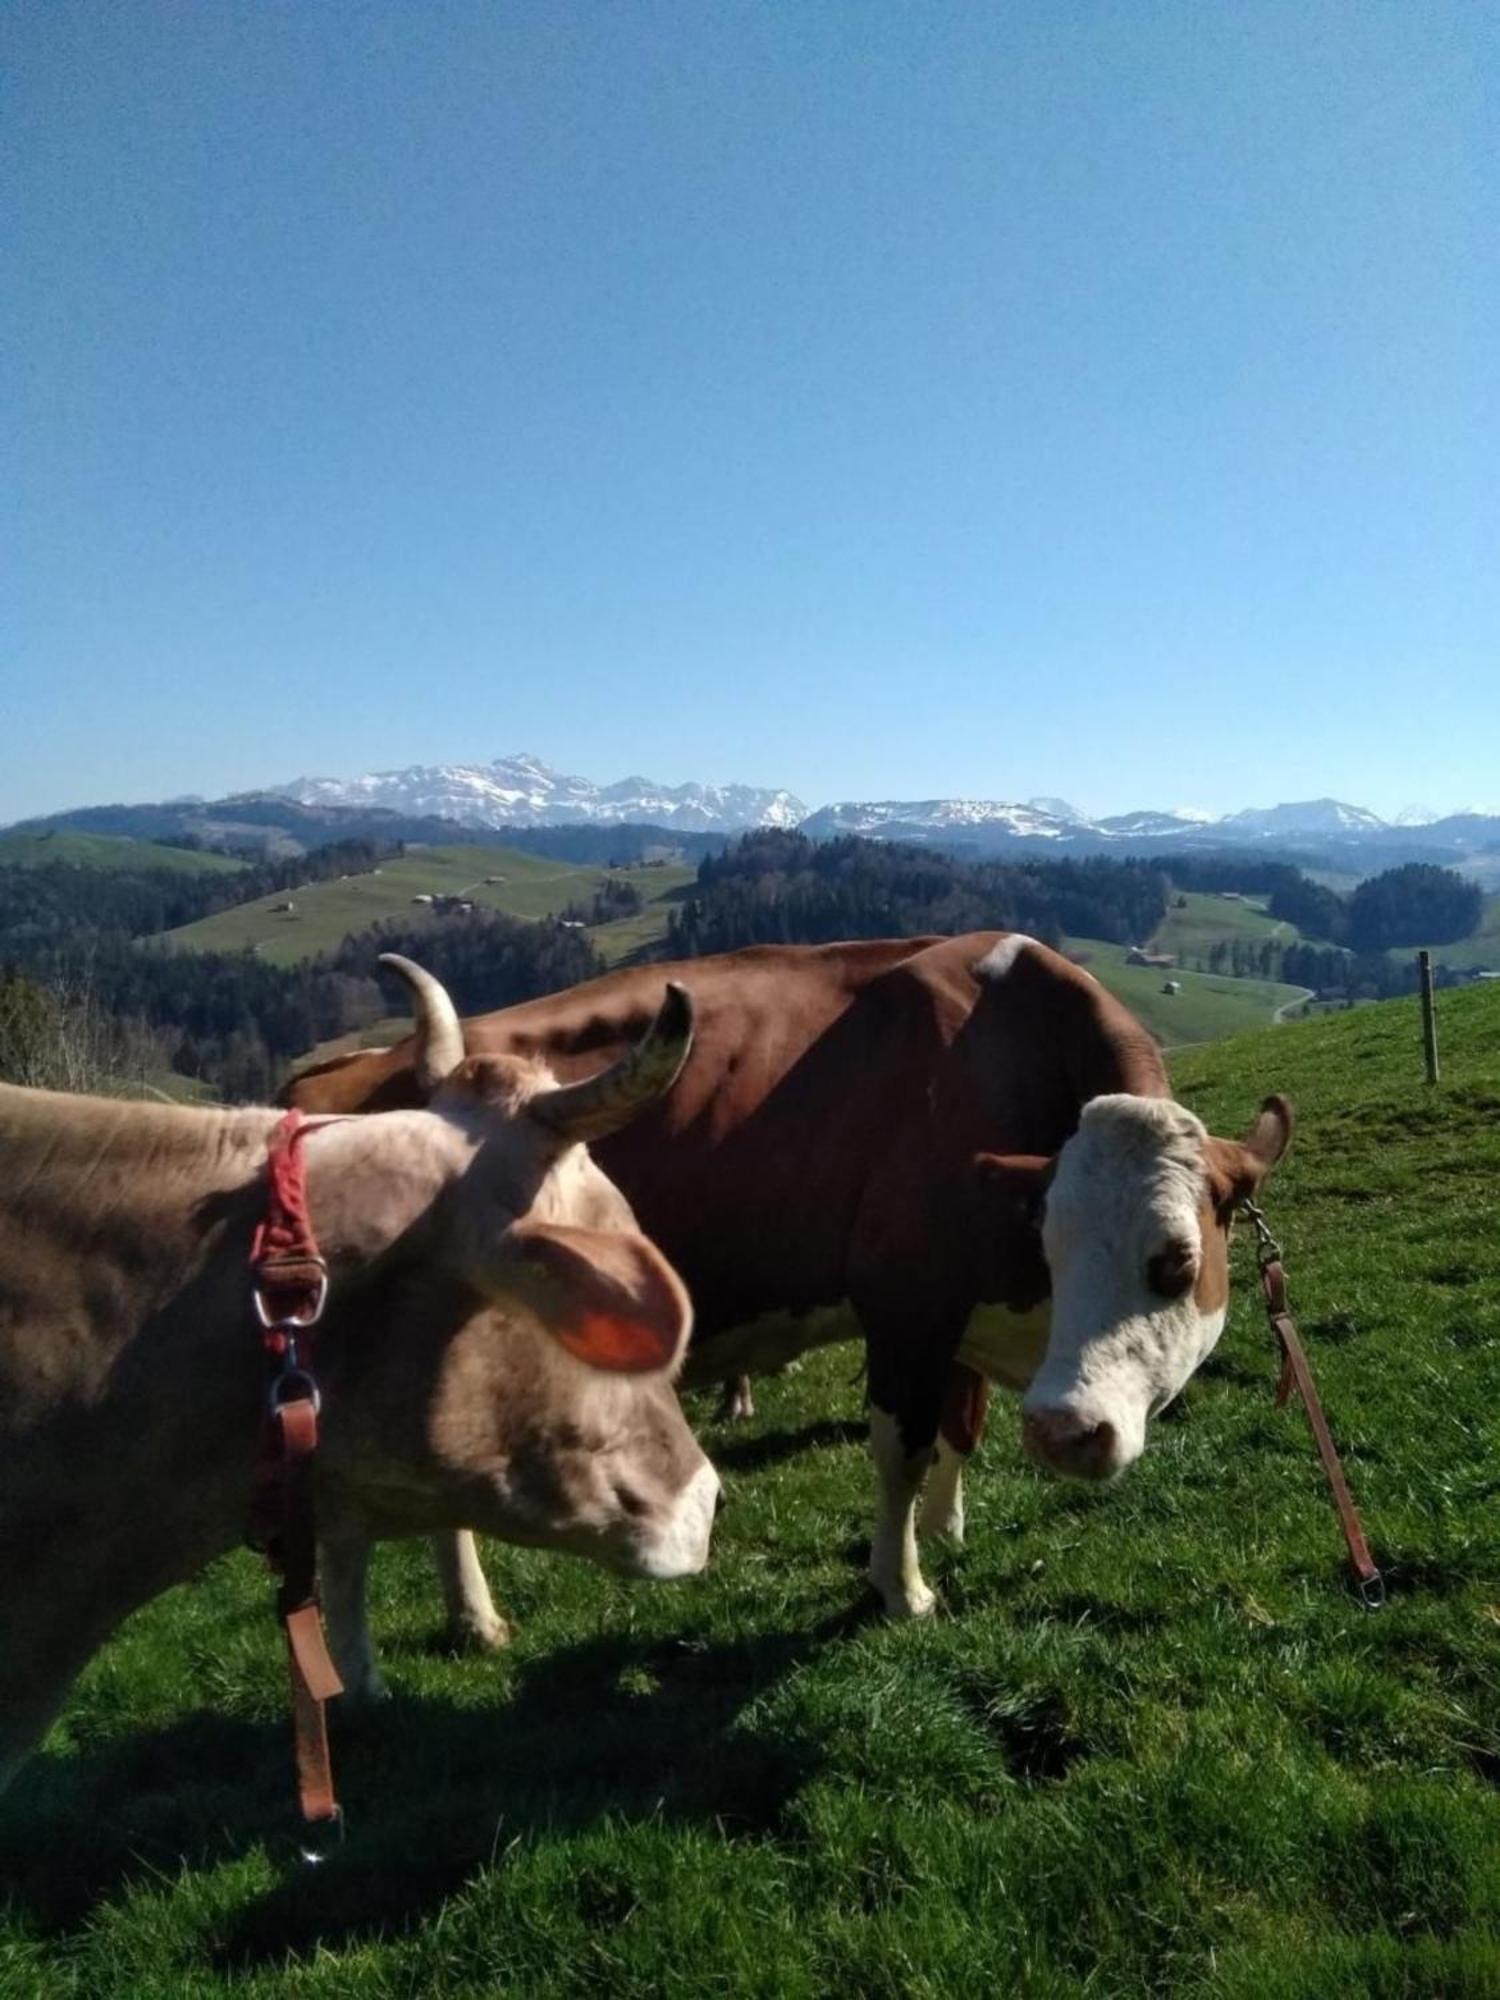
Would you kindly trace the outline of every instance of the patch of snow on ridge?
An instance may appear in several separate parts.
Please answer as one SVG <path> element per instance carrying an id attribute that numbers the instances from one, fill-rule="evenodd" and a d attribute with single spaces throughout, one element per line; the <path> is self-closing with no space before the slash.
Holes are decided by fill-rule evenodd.
<path id="1" fill-rule="evenodd" d="M 346 780 L 305 776 L 275 789 L 303 804 L 377 806 L 407 814 L 447 818 L 478 829 L 522 825 L 639 822 L 694 831 L 737 832 L 763 826 L 793 827 L 805 817 L 806 807 L 788 791 L 733 784 L 719 787 L 697 783 L 670 786 L 636 775 L 607 786 L 556 771 L 528 752 L 484 765 L 445 764 L 379 772 Z"/>

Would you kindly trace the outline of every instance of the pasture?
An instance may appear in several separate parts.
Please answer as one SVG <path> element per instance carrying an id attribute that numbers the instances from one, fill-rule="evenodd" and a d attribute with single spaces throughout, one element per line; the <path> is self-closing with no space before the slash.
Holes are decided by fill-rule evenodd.
<path id="1" fill-rule="evenodd" d="M 1307 989 L 1272 981 L 1129 965 L 1126 946 L 1072 937 L 1065 945 L 1069 955 L 1085 966 L 1153 1032 L 1167 1049 L 1223 1039 L 1271 1024 L 1281 1009 L 1299 1005 Z M 1168 978 L 1179 982 L 1180 992 L 1168 995 L 1164 990 Z"/>
<path id="2" fill-rule="evenodd" d="M 1178 954 L 1182 963 L 1206 957 L 1215 944 L 1239 941 L 1253 945 L 1271 943 L 1285 946 L 1301 941 L 1296 926 L 1268 915 L 1263 898 L 1248 897 L 1234 900 L 1213 893 L 1171 891 L 1167 913 L 1150 942 L 1153 950 Z"/>
<path id="3" fill-rule="evenodd" d="M 586 903 L 614 875 L 637 886 L 647 906 L 638 916 L 596 929 L 593 935 L 607 956 L 618 955 L 664 933 L 671 895 L 695 877 L 692 868 L 668 865 L 622 870 L 572 864 L 501 846 L 411 847 L 400 857 L 381 863 L 377 870 L 261 897 L 165 934 L 162 941 L 176 948 L 230 952 L 251 949 L 273 964 L 289 965 L 334 948 L 345 936 L 389 917 L 408 919 L 417 913 L 416 895 L 458 896 L 479 906 L 529 921 L 556 914 L 573 902 Z"/>
<path id="4" fill-rule="evenodd" d="M 122 836 L 96 834 L 65 828 L 48 828 L 36 831 L 17 829 L 0 834 L 0 867 L 44 867 L 57 864 L 110 871 L 160 870 L 175 873 L 236 873 L 245 865 L 234 857 L 210 851 L 181 848 Z"/>
<path id="5" fill-rule="evenodd" d="M 1500 991 L 1443 995 L 1444 1086 L 1422 1084 L 1416 1008 L 1403 1001 L 1183 1054 L 1179 1092 L 1219 1130 L 1238 1132 L 1269 1087 L 1296 1097 L 1300 1134 L 1266 1198 L 1286 1248 L 1294 1301 L 1391 1599 L 1371 1616 L 1345 1590 L 1342 1546 L 1301 1412 L 1271 1408 L 1275 1368 L 1244 1241 L 1236 1244 L 1236 1299 L 1222 1346 L 1117 1489 L 1069 1488 L 1021 1462 L 1014 1404 L 1002 1397 L 969 1487 L 969 1547 L 927 1558 L 943 1604 L 935 1620 L 899 1628 L 872 1619 L 862 1580 L 869 1486 L 855 1348 L 839 1347 L 760 1387 L 758 1419 L 730 1431 L 692 1405 L 729 1490 L 710 1573 L 686 1585 L 629 1586 L 562 1559 L 489 1546 L 485 1558 L 520 1632 L 505 1655 L 451 1662 L 432 1649 L 438 1609 L 423 1549 L 386 1547 L 375 1566 L 372 1617 L 395 1697 L 377 1713 L 334 1717 L 337 1771 L 351 1821 L 348 1843 L 316 1874 L 291 1860 L 283 1672 L 266 1577 L 241 1554 L 141 1613 L 88 1672 L 44 1751 L 0 1804 L 0 1992 L 19 1995 L 826 1995 L 1186 1996 L 1481 1995 L 1500 1993 L 1500 1204 Z"/>

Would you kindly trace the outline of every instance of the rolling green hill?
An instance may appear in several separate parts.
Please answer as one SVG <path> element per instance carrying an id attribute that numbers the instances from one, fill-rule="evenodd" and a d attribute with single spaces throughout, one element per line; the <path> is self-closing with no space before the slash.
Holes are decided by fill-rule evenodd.
<path id="1" fill-rule="evenodd" d="M 271 963 L 289 965 L 332 948 L 344 937 L 387 917 L 412 915 L 415 897 L 434 894 L 459 897 L 515 917 L 536 919 L 561 912 L 571 902 L 586 903 L 612 874 L 636 885 L 649 904 L 639 916 L 597 928 L 592 937 L 607 956 L 620 957 L 646 939 L 664 933 L 670 896 L 694 877 L 687 866 L 653 866 L 620 871 L 566 863 L 506 848 L 462 845 L 450 847 L 414 847 L 373 871 L 261 897 L 167 934 L 166 942 L 184 949 L 207 951 L 256 950 Z"/>
<path id="2" fill-rule="evenodd" d="M 1158 1421 L 1146 1457 L 1115 1487 L 1084 1490 L 1051 1480 L 1020 1457 L 1013 1400 L 1000 1397 L 969 1487 L 969 1546 L 923 1557 L 942 1600 L 936 1619 L 899 1627 L 869 1617 L 863 1588 L 871 1481 L 854 1349 L 832 1349 L 761 1389 L 759 1417 L 731 1430 L 690 1404 L 729 1490 L 709 1573 L 687 1585 L 631 1586 L 561 1557 L 488 1545 L 484 1558 L 520 1630 L 505 1654 L 455 1662 L 433 1648 L 437 1595 L 421 1545 L 385 1547 L 375 1560 L 372 1621 L 395 1695 L 378 1714 L 334 1716 L 335 1756 L 350 1836 L 319 1871 L 298 1866 L 291 1841 L 281 1648 L 262 1565 L 240 1552 L 138 1614 L 87 1672 L 42 1755 L 0 1804 L 0 1990 L 19 1995 L 398 1994 L 880 1996 L 1213 2000 L 1484 2000 L 1500 1969 L 1500 1518 L 1495 1413 L 1500 1407 L 1500 990 L 1443 995 L 1444 1086 L 1423 1085 L 1416 1006 L 1403 1001 L 1184 1053 L 1173 1064 L 1180 1092 L 1222 1132 L 1239 1132 L 1272 1086 L 1296 1096 L 1299 1133 L 1265 1200 L 1286 1246 L 1294 1302 L 1390 1597 L 1372 1616 L 1347 1591 L 1339 1535 L 1301 1413 L 1271 1406 L 1276 1370 L 1242 1239 L 1226 1336 L 1186 1396 L 1185 1421 Z"/>
<path id="3" fill-rule="evenodd" d="M 1070 956 L 1085 966 L 1169 1048 L 1216 1040 L 1271 1024 L 1280 1010 L 1296 1007 L 1305 996 L 1302 988 L 1275 982 L 1128 965 L 1128 947 L 1093 940 L 1069 939 L 1066 948 Z M 1164 990 L 1168 979 L 1178 982 L 1181 991 L 1169 995 Z"/>
<path id="4" fill-rule="evenodd" d="M 1239 940 L 1251 944 L 1272 943 L 1286 946 L 1300 940 L 1296 926 L 1268 916 L 1263 898 L 1229 898 L 1219 894 L 1172 891 L 1168 911 L 1150 943 L 1156 951 L 1177 953 L 1181 959 L 1205 958 L 1215 943 Z M 1180 894 L 1185 907 L 1177 907 Z"/>
<path id="5" fill-rule="evenodd" d="M 166 846 L 150 841 L 57 828 L 32 832 L 16 831 L 0 834 L 0 867 L 40 867 L 59 864 L 114 871 L 162 870 L 181 873 L 232 873 L 243 869 L 242 861 L 219 853 Z"/>

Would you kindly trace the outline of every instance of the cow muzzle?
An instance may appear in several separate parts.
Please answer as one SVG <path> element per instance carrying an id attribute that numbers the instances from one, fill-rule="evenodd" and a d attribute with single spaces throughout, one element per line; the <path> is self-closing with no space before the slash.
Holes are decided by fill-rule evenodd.
<path id="1" fill-rule="evenodd" d="M 712 1464 L 705 1461 L 679 1495 L 673 1510 L 659 1532 L 638 1546 L 633 1567 L 637 1575 L 655 1580 L 668 1580 L 697 1574 L 705 1568 L 709 1557 L 713 1523 L 721 1495 L 721 1482 Z"/>
<path id="2" fill-rule="evenodd" d="M 1023 1411 L 1022 1440 L 1024 1450 L 1033 1460 L 1066 1477 L 1095 1482 L 1116 1478 L 1139 1454 L 1140 1444 L 1132 1445 L 1116 1422 L 1065 1406 L 1043 1407 Z"/>

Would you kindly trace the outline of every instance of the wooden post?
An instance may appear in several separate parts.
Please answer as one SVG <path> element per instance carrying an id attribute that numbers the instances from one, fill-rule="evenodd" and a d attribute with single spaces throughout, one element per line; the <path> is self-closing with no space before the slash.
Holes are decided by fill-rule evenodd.
<path id="1" fill-rule="evenodd" d="M 1430 951 L 1423 949 L 1418 954 L 1423 1023 L 1423 1034 L 1427 1082 L 1435 1085 L 1439 1080 L 1439 1066 L 1431 956 Z"/>

